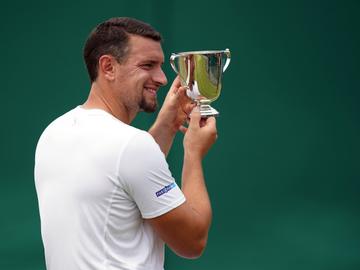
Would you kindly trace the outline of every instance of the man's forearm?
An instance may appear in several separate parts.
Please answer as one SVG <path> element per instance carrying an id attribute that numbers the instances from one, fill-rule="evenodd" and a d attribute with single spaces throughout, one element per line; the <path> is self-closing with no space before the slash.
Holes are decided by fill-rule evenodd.
<path id="1" fill-rule="evenodd" d="M 212 214 L 211 205 L 206 186 L 203 173 L 201 157 L 196 156 L 185 152 L 183 169 L 182 176 L 182 190 L 185 196 L 187 201 L 191 206 L 194 212 L 196 212 L 197 219 L 205 233 L 206 237 L 211 223 L 212 218 Z"/>

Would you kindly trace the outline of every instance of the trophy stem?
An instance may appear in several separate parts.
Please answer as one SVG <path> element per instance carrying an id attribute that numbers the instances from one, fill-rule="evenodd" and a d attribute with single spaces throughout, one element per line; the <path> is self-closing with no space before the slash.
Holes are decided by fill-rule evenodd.
<path id="1" fill-rule="evenodd" d="M 219 112 L 208 104 L 209 103 L 205 102 L 197 100 L 196 102 L 200 112 L 201 117 L 204 118 L 210 117 L 213 116 L 215 117 L 219 115 Z"/>

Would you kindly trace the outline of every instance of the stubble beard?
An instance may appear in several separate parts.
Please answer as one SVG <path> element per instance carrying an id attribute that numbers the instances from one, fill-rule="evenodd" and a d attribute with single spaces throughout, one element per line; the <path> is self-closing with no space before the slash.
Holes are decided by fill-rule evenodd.
<path id="1" fill-rule="evenodd" d="M 156 111 L 157 109 L 158 104 L 156 98 L 154 102 L 148 102 L 145 97 L 143 97 L 139 105 L 140 110 L 148 113 L 152 113 Z"/>

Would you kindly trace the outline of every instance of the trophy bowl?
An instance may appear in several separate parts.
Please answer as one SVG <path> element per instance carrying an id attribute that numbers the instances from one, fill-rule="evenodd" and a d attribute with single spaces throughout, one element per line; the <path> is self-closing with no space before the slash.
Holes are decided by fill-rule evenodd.
<path id="1" fill-rule="evenodd" d="M 195 101 L 198 106 L 202 117 L 216 116 L 220 113 L 217 110 L 210 106 L 210 103 L 216 100 L 220 96 L 221 88 L 221 80 L 222 74 L 227 68 L 230 63 L 231 57 L 229 49 L 224 50 L 196 51 L 176 53 L 172 53 L 170 59 L 170 63 L 174 71 L 179 75 L 182 86 L 187 88 L 186 92 L 188 97 Z"/>

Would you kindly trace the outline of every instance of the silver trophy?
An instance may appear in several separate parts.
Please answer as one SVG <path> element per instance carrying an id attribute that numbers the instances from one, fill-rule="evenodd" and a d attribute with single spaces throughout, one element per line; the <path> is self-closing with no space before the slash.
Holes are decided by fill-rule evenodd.
<path id="1" fill-rule="evenodd" d="M 200 110 L 201 117 L 217 116 L 219 112 L 209 105 L 220 96 L 221 89 L 221 80 L 222 74 L 227 68 L 230 63 L 231 55 L 229 49 L 224 50 L 204 51 L 196 51 L 176 53 L 172 53 L 170 60 L 171 65 L 175 72 L 180 76 L 181 84 L 187 88 L 187 95 L 196 102 Z"/>

